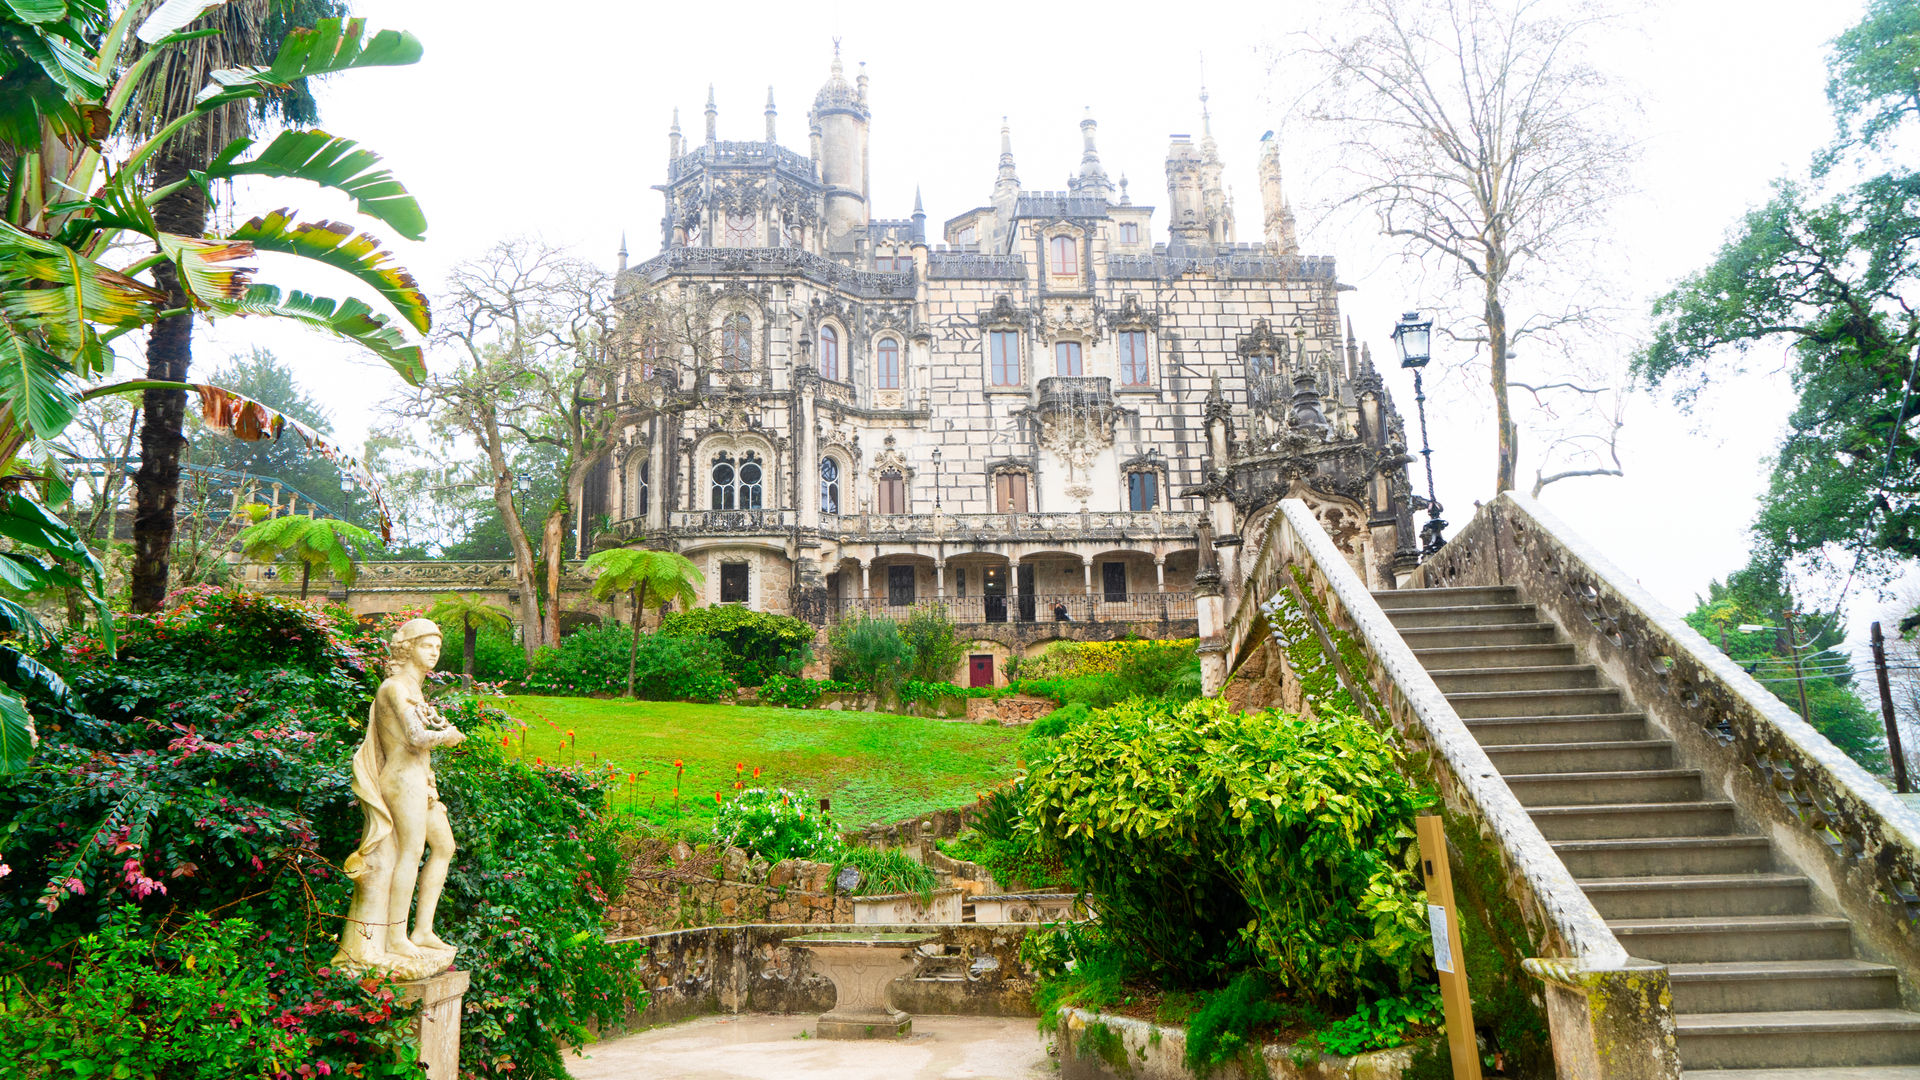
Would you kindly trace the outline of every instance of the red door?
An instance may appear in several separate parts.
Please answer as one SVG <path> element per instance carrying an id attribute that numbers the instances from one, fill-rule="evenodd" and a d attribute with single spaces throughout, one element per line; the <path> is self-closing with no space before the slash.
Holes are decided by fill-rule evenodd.
<path id="1" fill-rule="evenodd" d="M 970 687 L 990 687 L 994 686 L 993 665 L 993 658 L 991 654 L 973 654 L 969 659 Z"/>

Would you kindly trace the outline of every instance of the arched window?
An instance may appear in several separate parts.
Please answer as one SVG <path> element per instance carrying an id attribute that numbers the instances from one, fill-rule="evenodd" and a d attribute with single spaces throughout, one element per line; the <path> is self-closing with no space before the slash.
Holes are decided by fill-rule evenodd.
<path id="1" fill-rule="evenodd" d="M 743 248 L 753 246 L 756 223 L 755 215 L 750 212 L 735 212 L 727 214 L 725 222 L 725 246 L 730 247 Z"/>
<path id="2" fill-rule="evenodd" d="M 1083 361 L 1082 346 L 1080 342 L 1065 341 L 1056 343 L 1056 375 L 1066 377 L 1079 377 L 1083 375 Z"/>
<path id="3" fill-rule="evenodd" d="M 1049 244 L 1051 273 L 1055 275 L 1068 276 L 1077 276 L 1079 272 L 1078 246 L 1075 237 L 1062 235 L 1051 238 Z"/>
<path id="4" fill-rule="evenodd" d="M 756 454 L 750 451 L 744 455 L 738 470 L 739 485 L 738 504 L 739 508 L 745 510 L 757 510 L 763 507 L 763 470 Z"/>
<path id="5" fill-rule="evenodd" d="M 752 326 L 750 318 L 742 312 L 727 317 L 723 323 L 722 342 L 722 370 L 733 371 L 747 370 L 751 365 L 752 351 Z"/>
<path id="6" fill-rule="evenodd" d="M 1141 330 L 1125 330 L 1118 334 L 1120 381 L 1123 386 L 1136 387 L 1149 385 L 1150 379 L 1146 332 Z"/>
<path id="7" fill-rule="evenodd" d="M 1019 386 L 1023 382 L 1018 330 L 994 330 L 989 332 L 990 346 L 990 385 L 997 387 Z"/>
<path id="8" fill-rule="evenodd" d="M 1158 474 L 1151 471 L 1134 471 L 1127 474 L 1129 510 L 1138 512 L 1158 509 Z"/>
<path id="9" fill-rule="evenodd" d="M 645 516 L 649 511 L 650 489 L 650 461 L 642 460 L 635 472 L 634 499 L 635 516 Z"/>
<path id="10" fill-rule="evenodd" d="M 820 329 L 818 346 L 819 354 L 819 371 L 823 379 L 832 380 L 839 380 L 839 340 L 837 332 L 833 326 L 824 326 Z"/>
<path id="11" fill-rule="evenodd" d="M 903 514 L 907 512 L 906 505 L 904 477 L 900 471 L 891 469 L 882 473 L 877 483 L 876 512 L 887 515 Z"/>
<path id="12" fill-rule="evenodd" d="M 711 510 L 731 510 L 736 508 L 736 470 L 729 454 L 722 452 L 716 456 L 711 469 Z"/>
<path id="13" fill-rule="evenodd" d="M 822 513 L 828 515 L 838 515 L 840 511 L 840 470 L 838 462 L 829 456 L 820 461 L 820 508 Z"/>
<path id="14" fill-rule="evenodd" d="M 884 390 L 896 390 L 900 388 L 900 347 L 897 338 L 885 337 L 878 342 L 877 388 Z"/>

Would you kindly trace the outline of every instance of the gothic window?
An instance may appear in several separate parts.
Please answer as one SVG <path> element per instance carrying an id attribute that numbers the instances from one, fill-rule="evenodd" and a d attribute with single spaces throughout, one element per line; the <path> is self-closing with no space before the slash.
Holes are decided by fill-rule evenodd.
<path id="1" fill-rule="evenodd" d="M 711 486 L 710 507 L 714 510 L 757 510 L 763 507 L 763 467 L 756 453 L 749 451 L 737 463 L 724 451 L 716 455 L 710 472 Z"/>
<path id="2" fill-rule="evenodd" d="M 738 503 L 740 509 L 760 509 L 763 505 L 763 469 L 755 453 L 749 451 L 744 456 L 738 470 L 739 484 L 739 496 Z"/>
<path id="3" fill-rule="evenodd" d="M 1028 475 L 1022 472 L 1001 472 L 994 477 L 994 507 L 996 512 L 1005 513 L 1024 513 L 1028 511 Z"/>
<path id="4" fill-rule="evenodd" d="M 915 568 L 911 565 L 896 565 L 888 565 L 888 595 L 887 602 L 889 606 L 903 607 L 912 606 L 915 601 Z"/>
<path id="5" fill-rule="evenodd" d="M 1131 244 L 1139 242 L 1139 228 L 1137 222 L 1121 222 L 1119 226 L 1119 242 Z"/>
<path id="6" fill-rule="evenodd" d="M 1022 384 L 1018 331 L 1006 330 L 990 331 L 990 381 L 992 386 L 1003 387 L 1018 386 Z"/>
<path id="7" fill-rule="evenodd" d="M 833 457 L 822 458 L 820 465 L 820 508 L 822 513 L 828 515 L 838 515 L 840 511 L 840 465 Z"/>
<path id="8" fill-rule="evenodd" d="M 1135 471 L 1127 474 L 1128 486 L 1128 503 L 1130 511 L 1149 511 L 1157 509 L 1157 474 L 1150 471 Z"/>
<path id="9" fill-rule="evenodd" d="M 1082 344 L 1078 342 L 1066 341 L 1056 343 L 1055 349 L 1056 359 L 1056 375 L 1066 377 L 1078 377 L 1083 374 L 1082 351 Z"/>
<path id="10" fill-rule="evenodd" d="M 898 515 L 907 513 L 905 483 L 903 475 L 897 470 L 887 470 L 878 478 L 876 493 L 876 512 L 885 515 Z"/>
<path id="11" fill-rule="evenodd" d="M 819 370 L 822 377 L 828 380 L 839 380 L 839 335 L 833 326 L 823 326 L 819 333 L 818 350 Z"/>
<path id="12" fill-rule="evenodd" d="M 896 390 L 900 388 L 900 347 L 897 339 L 890 337 L 884 337 L 878 342 L 877 388 L 883 390 Z"/>
<path id="13" fill-rule="evenodd" d="M 1052 237 L 1049 243 L 1051 273 L 1060 276 L 1079 276 L 1079 255 L 1077 242 L 1075 237 L 1063 235 Z"/>
<path id="14" fill-rule="evenodd" d="M 716 456 L 711 469 L 711 510 L 731 510 L 736 508 L 736 469 L 728 453 L 722 452 Z"/>
<path id="15" fill-rule="evenodd" d="M 725 224 L 725 247 L 753 247 L 756 219 L 751 212 L 733 212 L 726 215 Z"/>
<path id="16" fill-rule="evenodd" d="M 961 245 L 971 245 L 977 243 L 977 229 L 973 226 L 967 226 L 961 230 L 957 235 L 956 242 Z"/>
<path id="17" fill-rule="evenodd" d="M 894 272 L 897 268 L 896 264 L 898 260 L 891 250 L 875 255 L 875 270 L 883 272 Z"/>
<path id="18" fill-rule="evenodd" d="M 727 371 L 743 371 L 751 367 L 752 351 L 752 324 L 748 316 L 742 312 L 727 317 L 723 323 L 722 338 L 722 368 Z"/>
<path id="19" fill-rule="evenodd" d="M 720 599 L 721 603 L 747 603 L 749 598 L 749 565 L 744 562 L 726 562 L 721 564 Z"/>
<path id="20" fill-rule="evenodd" d="M 1147 386 L 1150 382 L 1150 372 L 1147 347 L 1147 333 L 1142 330 L 1127 330 L 1119 333 L 1118 338 L 1120 366 L 1120 381 L 1123 386 L 1134 387 Z"/>
<path id="21" fill-rule="evenodd" d="M 650 489 L 650 462 L 643 459 L 635 473 L 634 504 L 636 516 L 645 516 L 649 511 Z"/>

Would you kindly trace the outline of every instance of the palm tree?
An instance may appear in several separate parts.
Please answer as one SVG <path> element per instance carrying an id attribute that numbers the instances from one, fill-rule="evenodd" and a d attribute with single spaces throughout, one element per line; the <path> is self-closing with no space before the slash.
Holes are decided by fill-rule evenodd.
<path id="1" fill-rule="evenodd" d="M 244 529 L 237 536 L 246 558 L 266 563 L 288 554 L 301 563 L 302 570 L 300 599 L 307 600 L 311 573 L 316 566 L 325 566 L 336 580 L 350 587 L 357 576 L 359 554 L 376 546 L 377 540 L 369 531 L 338 519 L 286 516 L 260 522 Z"/>
<path id="2" fill-rule="evenodd" d="M 477 632 L 483 627 L 491 627 L 505 632 L 510 628 L 510 616 L 505 610 L 485 602 L 481 597 L 471 594 L 457 594 L 436 603 L 426 616 L 444 626 L 459 624 L 464 632 L 463 675 L 470 684 L 473 677 Z"/>
<path id="3" fill-rule="evenodd" d="M 596 573 L 592 595 L 603 600 L 620 593 L 630 594 L 633 602 L 632 635 L 627 697 L 633 696 L 642 618 L 649 596 L 656 598 L 661 608 L 676 600 L 684 606 L 691 606 L 697 598 L 696 586 L 704 583 L 704 575 L 690 560 L 674 552 L 644 549 L 616 548 L 597 552 L 588 558 L 585 568 Z"/>

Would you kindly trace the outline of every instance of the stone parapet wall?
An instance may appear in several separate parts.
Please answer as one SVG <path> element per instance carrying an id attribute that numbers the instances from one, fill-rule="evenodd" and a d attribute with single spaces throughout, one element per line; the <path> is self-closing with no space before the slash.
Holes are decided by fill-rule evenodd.
<path id="1" fill-rule="evenodd" d="M 1199 1075 L 1185 1067 L 1186 1030 L 1122 1016 L 1102 1014 L 1080 1009 L 1066 1009 L 1061 1011 L 1059 1067 L 1062 1080 L 1190 1080 Z M 1252 1072 L 1240 1062 L 1226 1064 L 1208 1074 L 1218 1080 L 1354 1080 L 1399 1080 L 1413 1063 L 1414 1047 L 1406 1046 L 1349 1057 L 1309 1055 L 1305 1065 L 1294 1063 L 1291 1044 L 1268 1044 L 1260 1048 L 1262 1064 Z M 1092 1029 L 1103 1029 L 1100 1037 L 1088 1038 Z"/>
<path id="2" fill-rule="evenodd" d="M 1029 724 L 1050 712 L 1058 706 L 1050 699 L 1024 695 L 1009 695 L 998 699 L 976 698 L 967 700 L 966 719 L 974 723 L 997 723 L 1003 726 L 1013 726 Z"/>
<path id="3" fill-rule="evenodd" d="M 838 928 L 833 924 L 774 925 L 746 924 L 703 927 L 625 938 L 648 947 L 640 966 L 641 978 L 650 995 L 645 1007 L 629 1015 L 627 1029 L 643 1028 L 715 1013 L 819 1014 L 834 1007 L 833 984 L 812 969 L 803 950 L 783 944 L 788 938 Z M 1019 961 L 1019 948 L 1030 926 L 952 924 L 932 926 L 869 926 L 872 932 L 919 932 L 935 934 L 935 940 L 920 948 L 922 955 L 916 975 L 893 984 L 892 1002 L 896 1007 L 915 1014 L 994 1016 L 1033 1016 L 1031 973 Z"/>

